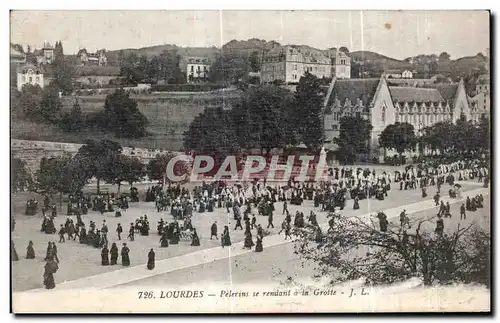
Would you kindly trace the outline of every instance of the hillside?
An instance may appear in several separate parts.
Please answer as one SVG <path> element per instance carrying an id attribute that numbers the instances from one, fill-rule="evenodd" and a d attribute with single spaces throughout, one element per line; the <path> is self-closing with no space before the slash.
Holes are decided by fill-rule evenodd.
<path id="1" fill-rule="evenodd" d="M 357 51 L 349 53 L 349 55 L 354 63 L 359 63 L 362 65 L 371 65 L 376 66 L 382 69 L 403 69 L 412 68 L 412 65 L 403 61 L 398 60 L 394 58 L 389 57 L 376 53 L 368 51 Z"/>
<path id="2" fill-rule="evenodd" d="M 21 120 L 11 120 L 11 138 L 16 139 L 62 142 L 82 143 L 87 139 L 110 139 L 118 142 L 123 146 L 152 149 L 156 148 L 172 150 L 182 150 L 183 133 L 187 130 L 192 120 L 207 108 L 218 106 L 230 106 L 241 97 L 238 90 L 230 91 L 225 90 L 222 94 L 221 91 L 189 93 L 163 93 L 148 95 L 130 95 L 138 104 L 138 109 L 146 116 L 150 123 L 147 128 L 149 136 L 138 139 L 118 139 L 111 134 L 95 130 L 89 130 L 82 133 L 66 133 L 54 126 Z M 105 95 L 95 95 L 93 96 L 63 97 L 62 101 L 63 109 L 70 110 L 77 99 L 83 113 L 95 112 L 104 108 Z"/>

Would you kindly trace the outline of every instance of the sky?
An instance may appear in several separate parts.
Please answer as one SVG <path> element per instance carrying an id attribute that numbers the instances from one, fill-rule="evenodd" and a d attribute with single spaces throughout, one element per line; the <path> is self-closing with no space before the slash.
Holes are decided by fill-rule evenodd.
<path id="1" fill-rule="evenodd" d="M 420 54 L 448 52 L 452 59 L 484 53 L 489 47 L 489 13 L 485 11 L 308 11 L 301 10 L 289 11 L 261 11 L 251 10 L 229 11 L 162 11 L 158 10 L 150 11 L 82 11 L 73 10 L 69 11 L 11 11 L 11 42 L 40 49 L 45 40 L 53 44 L 61 39 L 66 54 L 76 53 L 81 47 L 91 51 L 103 48 L 110 50 L 144 47 L 167 44 L 195 47 L 221 46 L 231 40 L 246 40 L 252 38 L 277 41 L 283 44 L 307 45 L 321 49 L 345 46 L 351 51 L 368 50 L 399 59 Z"/>

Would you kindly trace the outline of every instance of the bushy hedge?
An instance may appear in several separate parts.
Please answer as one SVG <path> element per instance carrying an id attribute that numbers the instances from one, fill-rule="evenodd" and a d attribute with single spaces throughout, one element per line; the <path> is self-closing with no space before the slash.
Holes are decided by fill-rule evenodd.
<path id="1" fill-rule="evenodd" d="M 203 84 L 175 84 L 153 85 L 150 91 L 157 92 L 203 92 L 217 90 L 226 87 L 222 84 L 205 83 Z"/>

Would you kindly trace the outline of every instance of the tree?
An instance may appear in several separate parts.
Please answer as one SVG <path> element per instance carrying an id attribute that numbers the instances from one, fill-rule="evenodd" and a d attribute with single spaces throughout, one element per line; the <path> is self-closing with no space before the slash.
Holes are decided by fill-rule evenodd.
<path id="1" fill-rule="evenodd" d="M 64 168 L 64 164 L 67 156 L 62 156 L 60 157 L 42 158 L 40 162 L 40 166 L 36 173 L 36 189 L 39 193 L 52 195 L 53 194 L 59 192 L 60 183 L 61 183 L 62 174 L 61 170 Z"/>
<path id="2" fill-rule="evenodd" d="M 414 131 L 414 127 L 408 123 L 401 123 L 397 122 L 394 124 L 389 125 L 381 132 L 379 139 L 379 143 L 381 147 L 389 149 L 395 149 L 400 155 L 406 151 L 410 151 L 414 150 L 417 142 L 417 139 Z"/>
<path id="3" fill-rule="evenodd" d="M 134 138 L 142 137 L 146 135 L 146 127 L 149 122 L 145 116 L 138 110 L 136 101 L 130 98 L 129 94 L 122 89 L 117 89 L 114 93 L 110 94 L 106 97 L 104 109 L 104 118 L 108 127 L 114 132 L 117 137 Z"/>
<path id="4" fill-rule="evenodd" d="M 19 94 L 17 90 L 14 90 L 14 95 L 11 95 L 11 111 L 13 115 L 20 119 L 24 119 L 25 118 L 34 121 L 42 121 L 37 111 L 39 106 L 42 99 L 43 90 L 37 85 L 25 84 Z"/>
<path id="5" fill-rule="evenodd" d="M 489 275 L 491 239 L 489 233 L 475 227 L 474 222 L 463 228 L 459 226 L 451 234 L 438 235 L 433 232 L 432 223 L 436 217 L 425 219 L 420 218 L 410 222 L 410 226 L 389 225 L 387 232 L 381 232 L 373 220 L 362 219 L 358 217 L 346 217 L 329 213 L 330 227 L 327 233 L 319 235 L 315 228 L 295 229 L 298 238 L 295 251 L 305 260 L 310 260 L 317 264 L 316 276 L 328 277 L 332 284 L 343 283 L 349 280 L 364 279 L 366 284 L 389 284 L 405 281 L 413 277 L 421 278 L 425 286 L 437 284 L 464 283 L 484 283 L 489 285 Z"/>
<path id="6" fill-rule="evenodd" d="M 450 60 L 451 56 L 446 52 L 442 52 L 439 56 L 438 60 L 440 61 L 438 62 L 445 62 Z"/>
<path id="7" fill-rule="evenodd" d="M 337 151 L 338 158 L 344 161 L 345 164 L 352 164 L 356 159 L 356 155 L 367 153 L 369 149 L 369 144 L 370 134 L 373 127 L 369 121 L 359 117 L 346 116 L 341 118 L 340 123 L 339 137 L 334 139 L 334 141 L 339 147 Z"/>
<path id="8" fill-rule="evenodd" d="M 461 154 L 468 152 L 476 148 L 474 139 L 476 135 L 477 135 L 471 120 L 468 121 L 464 113 L 462 112 L 459 119 L 456 122 L 454 129 L 452 139 L 453 137 L 453 147 L 455 148 L 455 152 Z"/>
<path id="9" fill-rule="evenodd" d="M 120 190 L 120 186 L 122 182 L 127 182 L 132 188 L 133 183 L 142 181 L 146 174 L 145 165 L 136 157 L 132 157 L 121 154 L 119 157 L 119 163 L 115 167 L 119 170 L 115 181 L 118 186 L 118 193 Z"/>
<path id="10" fill-rule="evenodd" d="M 85 167 L 84 163 L 80 160 L 74 157 L 68 156 L 61 161 L 59 172 L 60 176 L 57 187 L 60 194 L 67 194 L 74 195 L 79 194 L 87 183 L 90 177 Z"/>
<path id="11" fill-rule="evenodd" d="M 299 136 L 301 141 L 309 148 L 316 149 L 320 149 L 324 142 L 323 133 L 323 95 L 320 82 L 318 78 L 307 71 L 304 76 L 301 77 L 294 96 L 296 103 L 293 107 L 296 107 L 295 119 L 295 123 L 298 127 Z"/>
<path id="12" fill-rule="evenodd" d="M 297 110 L 294 106 L 296 103 L 292 93 L 288 90 L 270 85 L 261 86 L 249 88 L 244 94 L 240 103 L 235 106 L 232 113 L 238 119 L 233 119 L 240 147 L 245 148 L 260 148 L 262 152 L 265 148 L 268 154 L 272 148 L 284 148 L 287 144 L 296 143 L 297 128 L 293 112 Z"/>
<path id="13" fill-rule="evenodd" d="M 10 176 L 11 180 L 11 191 L 14 192 L 21 191 L 28 188 L 32 183 L 32 178 L 29 172 L 26 167 L 26 163 L 20 159 L 16 158 L 11 155 L 11 172 Z"/>
<path id="14" fill-rule="evenodd" d="M 249 58 L 249 64 L 252 72 L 258 72 L 260 69 L 259 56 L 259 52 L 255 51 L 253 51 Z"/>
<path id="15" fill-rule="evenodd" d="M 146 168 L 148 177 L 150 180 L 154 180 L 163 181 L 166 175 L 167 166 L 170 160 L 175 157 L 175 153 L 168 153 L 164 154 L 158 154 L 154 159 L 150 160 Z M 178 161 L 174 166 L 173 172 L 176 176 L 180 176 L 190 173 L 190 166 L 187 162 L 183 161 Z M 187 181 L 188 177 L 184 180 Z"/>
<path id="16" fill-rule="evenodd" d="M 491 140 L 490 123 L 489 119 L 483 116 L 479 119 L 479 123 L 477 127 L 477 134 L 472 138 L 476 140 L 475 145 L 476 148 L 477 146 L 480 150 L 485 151 L 489 150 L 491 145 Z"/>
<path id="17" fill-rule="evenodd" d="M 209 74 L 209 80 L 214 83 L 229 85 L 237 84 L 240 80 L 247 76 L 251 69 L 250 63 L 248 57 L 244 57 L 235 53 L 224 53 L 217 57 L 211 67 Z"/>
<path id="18" fill-rule="evenodd" d="M 423 128 L 423 135 L 421 139 L 421 143 L 432 150 L 434 152 L 438 150 L 442 153 L 445 153 L 447 149 L 453 148 L 454 144 L 453 134 L 456 127 L 449 121 L 444 122 L 439 122 L 429 127 Z"/>
<path id="19" fill-rule="evenodd" d="M 62 114 L 59 123 L 59 125 L 63 131 L 68 132 L 79 132 L 85 125 L 85 119 L 82 113 L 79 103 L 76 100 L 70 112 L 66 112 Z"/>
<path id="20" fill-rule="evenodd" d="M 118 165 L 120 156 L 122 149 L 118 143 L 108 140 L 102 140 L 98 142 L 93 140 L 87 140 L 85 144 L 80 148 L 75 156 L 76 160 L 79 161 L 86 171 L 86 175 L 88 178 L 95 177 L 97 180 L 97 192 L 100 193 L 100 181 L 103 180 L 109 183 L 114 183 L 118 173 L 116 165 Z"/>
<path id="21" fill-rule="evenodd" d="M 182 84 L 186 82 L 186 79 L 181 71 L 180 66 L 181 57 L 176 50 L 169 50 L 171 51 L 164 50 L 159 57 L 159 61 L 160 75 L 164 82 L 170 84 Z"/>
<path id="22" fill-rule="evenodd" d="M 144 77 L 143 71 L 137 69 L 139 60 L 135 52 L 132 52 L 131 54 L 123 58 L 120 63 L 120 76 L 122 76 L 125 84 L 128 85 L 136 85 L 141 82 Z"/>
<path id="23" fill-rule="evenodd" d="M 72 94 L 76 71 L 73 65 L 69 62 L 68 58 L 63 55 L 62 43 L 59 44 L 55 50 L 54 60 L 51 65 L 53 73 L 53 78 L 50 84 L 56 92 L 61 92 L 66 95 Z"/>
<path id="24" fill-rule="evenodd" d="M 339 51 L 345 53 L 345 54 L 349 54 L 349 51 L 347 47 L 343 46 L 339 48 Z"/>
<path id="25" fill-rule="evenodd" d="M 48 123 L 55 123 L 59 121 L 58 119 L 60 115 L 62 107 L 62 104 L 56 87 L 51 85 L 44 89 L 42 97 L 40 103 L 36 112 L 36 116 L 40 121 Z"/>
<path id="26" fill-rule="evenodd" d="M 233 121 L 228 111 L 224 111 L 221 107 L 217 108 L 208 108 L 191 122 L 189 129 L 184 134 L 184 148 L 199 153 L 207 153 L 212 154 L 216 152 L 222 154 L 233 153 L 239 150 L 239 147 Z"/>

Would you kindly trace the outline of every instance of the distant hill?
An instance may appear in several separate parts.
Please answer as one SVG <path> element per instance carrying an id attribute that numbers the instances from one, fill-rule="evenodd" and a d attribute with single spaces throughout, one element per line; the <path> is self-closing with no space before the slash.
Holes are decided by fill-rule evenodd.
<path id="1" fill-rule="evenodd" d="M 255 38 L 244 41 L 232 40 L 225 44 L 222 48 L 224 53 L 225 52 L 237 53 L 248 56 L 252 54 L 252 52 L 256 51 L 260 53 L 264 52 L 264 53 L 276 47 L 282 46 L 281 44 L 275 41 L 267 41 Z"/>
<path id="2" fill-rule="evenodd" d="M 347 54 L 352 58 L 352 63 L 353 77 L 358 77 L 361 75 L 371 77 L 379 75 L 386 70 L 400 70 L 409 69 L 417 72 L 418 77 L 429 77 L 430 75 L 441 74 L 454 78 L 461 77 L 470 74 L 484 73 L 489 62 L 487 57 L 481 54 L 474 56 L 459 58 L 455 60 L 439 60 L 436 54 L 427 55 L 421 54 L 401 60 L 389 57 L 375 52 L 367 51 L 355 51 Z M 235 54 L 248 57 L 254 52 L 258 52 L 260 58 L 270 50 L 284 45 L 274 41 L 268 41 L 256 38 L 252 38 L 247 40 L 232 40 L 223 45 L 222 48 L 212 47 L 181 47 L 170 44 L 133 49 L 122 49 L 125 55 L 132 53 L 142 56 L 152 57 L 160 54 L 164 51 L 175 50 L 184 59 L 191 56 L 198 56 L 214 58 L 222 52 L 227 53 Z M 117 60 L 119 50 L 108 51 L 108 61 L 113 65 Z M 317 49 L 307 45 L 293 45 L 308 51 L 326 52 L 326 50 L 321 49 Z"/>

